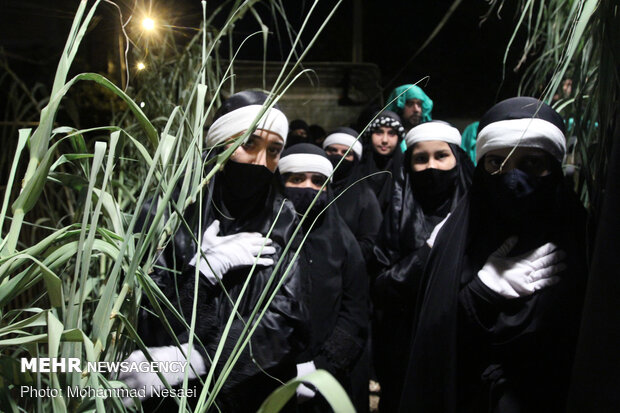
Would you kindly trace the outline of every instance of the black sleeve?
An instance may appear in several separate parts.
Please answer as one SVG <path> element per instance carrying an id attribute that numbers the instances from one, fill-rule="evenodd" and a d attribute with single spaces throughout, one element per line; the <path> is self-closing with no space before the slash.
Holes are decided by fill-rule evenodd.
<path id="1" fill-rule="evenodd" d="M 361 354 L 364 348 L 368 333 L 369 317 L 368 280 L 366 273 L 365 264 L 358 246 L 352 238 L 348 243 L 350 246 L 343 270 L 342 281 L 343 294 L 339 313 L 333 332 L 323 345 L 318 358 L 315 362 L 319 368 L 323 367 L 321 358 L 323 358 L 338 371 L 345 372 L 350 371 Z"/>
<path id="2" fill-rule="evenodd" d="M 409 306 L 416 300 L 424 267 L 432 248 L 425 244 L 413 252 L 380 271 L 374 282 L 372 289 L 373 302 L 380 307 L 390 306 L 396 308 L 401 308 L 405 306 Z M 374 253 L 379 253 L 376 248 Z"/>
<path id="3" fill-rule="evenodd" d="M 379 204 L 374 193 L 370 190 L 364 192 L 364 197 L 358 201 L 363 203 L 355 236 L 361 248 L 362 257 L 366 260 L 366 257 L 371 257 L 374 246 L 377 242 L 377 238 L 382 222 L 382 216 Z"/>
<path id="4" fill-rule="evenodd" d="M 564 278 L 556 285 L 544 288 L 527 297 L 505 298 L 490 289 L 475 275 L 471 281 L 462 288 L 459 294 L 459 318 L 462 344 L 466 340 L 472 351 L 486 356 L 484 360 L 494 374 L 486 376 L 491 386 L 500 385 L 518 395 L 523 411 L 562 411 L 567 394 L 578 325 L 578 320 L 573 314 L 576 302 L 567 291 L 571 290 L 570 282 Z"/>
<path id="5" fill-rule="evenodd" d="M 307 283 L 303 280 L 296 262 L 257 325 L 248 344 L 241 354 L 222 389 L 223 393 L 229 393 L 238 386 L 253 382 L 266 371 L 283 370 L 289 371 L 295 364 L 295 360 L 309 343 L 309 316 L 307 308 Z M 200 352 L 208 369 L 223 336 L 225 327 L 234 305 L 230 300 L 236 300 L 248 272 L 247 267 L 227 272 L 223 278 L 228 294 L 220 284 L 212 284 L 199 274 L 198 298 L 194 345 Z M 172 249 L 167 249 L 157 262 L 152 278 L 174 307 L 178 310 L 189 325 L 191 318 L 194 296 L 195 275 L 192 266 L 180 275 L 164 269 L 169 267 L 171 260 L 179 261 L 179 257 L 173 257 Z M 217 365 L 217 371 L 221 372 L 244 329 L 259 297 L 265 288 L 274 267 L 255 271 L 237 311 L 238 315 L 232 322 Z M 141 313 L 139 333 L 149 346 L 173 345 L 173 340 L 164 329 L 160 318 L 149 302 L 143 302 L 144 308 Z M 164 315 L 173 328 L 180 343 L 189 342 L 189 331 L 170 311 L 164 309 Z M 289 252 L 278 273 L 283 274 L 294 254 Z M 280 278 L 276 276 L 265 300 L 270 296 Z"/>
<path id="6" fill-rule="evenodd" d="M 236 383 L 241 383 L 270 370 L 284 368 L 293 368 L 299 355 L 304 349 L 308 342 L 308 315 L 305 301 L 303 297 L 304 285 L 297 272 L 292 271 L 267 308 L 262 318 L 256 327 L 250 341 L 230 374 L 224 390 L 228 387 L 234 387 Z M 218 365 L 219 372 L 228 359 L 248 320 L 250 314 L 244 313 L 233 321 L 226 340 Z M 208 352 L 213 356 L 222 337 L 225 320 L 218 320 L 221 326 L 217 332 L 217 336 L 209 338 Z M 226 320 L 229 314 L 225 314 Z"/>

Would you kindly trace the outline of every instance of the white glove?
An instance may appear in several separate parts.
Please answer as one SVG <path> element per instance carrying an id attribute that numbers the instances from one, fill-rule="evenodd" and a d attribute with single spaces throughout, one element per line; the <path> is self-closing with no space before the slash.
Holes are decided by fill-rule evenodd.
<path id="1" fill-rule="evenodd" d="M 306 386 L 302 383 L 303 384 L 299 384 L 296 390 L 297 399 L 300 404 L 311 399 L 316 395 L 315 391 Z M 303 363 L 297 364 L 297 378 L 300 378 L 317 370 L 313 361 Z"/>
<path id="2" fill-rule="evenodd" d="M 227 236 L 218 236 L 220 223 L 216 219 L 205 231 L 202 240 L 201 249 L 204 255 L 203 257 L 199 252 L 188 264 L 195 267 L 199 258 L 199 270 L 208 280 L 214 284 L 227 272 L 232 269 L 245 266 L 252 266 L 256 260 L 257 265 L 270 266 L 274 264 L 273 258 L 257 258 L 262 247 L 261 256 L 273 254 L 277 251 L 271 244 L 271 240 L 262 236 L 260 233 L 253 233 L 243 232 Z"/>
<path id="3" fill-rule="evenodd" d="M 446 217 L 439 223 L 435 226 L 426 242 L 429 247 L 432 248 L 434 244 L 436 238 L 440 230 L 443 226 L 451 214 L 449 212 Z"/>
<path id="4" fill-rule="evenodd" d="M 184 370 L 181 365 L 175 366 L 176 372 L 168 371 L 162 371 L 162 374 L 170 386 L 175 386 L 183 381 L 185 370 L 189 369 L 188 379 L 193 379 L 199 376 L 206 374 L 206 367 L 203 358 L 196 348 L 192 347 L 190 358 L 190 363 L 185 366 Z M 163 383 L 156 372 L 132 371 L 127 372 L 122 372 L 119 376 L 119 380 L 124 382 L 130 388 L 135 389 L 146 388 L 145 397 L 140 396 L 141 400 L 151 397 L 152 387 L 164 387 Z M 169 362 L 173 361 L 186 363 L 187 359 L 178 347 L 174 346 L 165 346 L 161 347 L 150 347 L 149 352 L 154 362 Z M 137 363 L 149 362 L 144 353 L 140 350 L 135 350 L 124 362 Z M 186 355 L 188 352 L 188 343 L 183 343 L 180 347 Z M 128 398 L 122 401 L 127 406 L 132 405 L 132 399 Z"/>
<path id="5" fill-rule="evenodd" d="M 517 237 L 511 237 L 496 251 L 490 256 L 482 269 L 478 272 L 478 276 L 483 283 L 492 290 L 507 298 L 514 298 L 531 295 L 538 290 L 557 283 L 561 278 L 554 275 L 564 270 L 567 266 L 562 262 L 567 255 L 552 243 L 548 243 L 534 250 L 516 257 L 507 257 L 508 254 L 517 243 Z"/>

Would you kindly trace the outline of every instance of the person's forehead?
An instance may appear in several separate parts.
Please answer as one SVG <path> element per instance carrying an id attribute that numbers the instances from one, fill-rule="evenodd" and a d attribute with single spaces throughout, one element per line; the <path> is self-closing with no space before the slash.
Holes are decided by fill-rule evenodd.
<path id="1" fill-rule="evenodd" d="M 422 100 L 418 98 L 411 98 L 406 101 L 407 104 L 422 103 Z"/>
<path id="2" fill-rule="evenodd" d="M 284 144 L 284 139 L 278 134 L 269 130 L 261 129 L 256 129 L 256 130 L 253 135 L 257 136 L 269 142 L 270 143 L 278 143 L 282 145 Z"/>
<path id="3" fill-rule="evenodd" d="M 414 145 L 413 150 L 414 153 L 419 152 L 433 151 L 440 150 L 449 149 L 449 146 L 447 142 L 438 140 L 433 140 L 431 141 L 424 141 L 418 142 Z"/>
<path id="4" fill-rule="evenodd" d="M 317 172 L 295 172 L 290 174 L 292 175 L 290 176 L 304 176 L 307 178 L 311 178 L 314 176 L 316 176 L 323 177 L 324 175 Z"/>

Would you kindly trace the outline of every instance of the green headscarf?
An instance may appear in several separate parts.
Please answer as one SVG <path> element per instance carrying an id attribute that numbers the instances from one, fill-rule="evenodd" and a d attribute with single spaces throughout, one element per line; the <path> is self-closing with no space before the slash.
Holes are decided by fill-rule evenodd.
<path id="1" fill-rule="evenodd" d="M 473 162 L 476 166 L 476 139 L 478 130 L 479 122 L 475 122 L 468 125 L 465 129 L 462 134 L 462 141 L 461 146 L 464 151 L 469 155 Z"/>
<path id="2" fill-rule="evenodd" d="M 393 90 L 388 99 L 388 103 L 394 100 L 386 109 L 401 115 L 407 101 L 411 99 L 418 99 L 422 101 L 422 112 L 421 123 L 432 120 L 431 113 L 433 106 L 433 102 L 424 92 L 420 87 L 411 84 L 407 84 L 398 87 Z"/>

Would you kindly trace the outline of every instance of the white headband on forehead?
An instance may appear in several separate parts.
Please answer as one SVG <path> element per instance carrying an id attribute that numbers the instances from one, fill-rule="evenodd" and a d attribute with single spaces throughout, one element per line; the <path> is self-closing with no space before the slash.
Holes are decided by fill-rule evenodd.
<path id="1" fill-rule="evenodd" d="M 338 132 L 330 135 L 324 140 L 322 147 L 324 149 L 333 144 L 339 144 L 347 146 L 352 147 L 352 151 L 356 154 L 360 161 L 362 157 L 363 148 L 361 143 L 353 136 L 346 133 Z"/>
<path id="2" fill-rule="evenodd" d="M 484 127 L 478 134 L 476 146 L 476 160 L 479 161 L 487 152 L 498 149 L 512 148 L 517 146 L 521 147 L 536 148 L 544 150 L 550 154 L 561 163 L 566 153 L 566 140 L 564 135 L 558 127 L 549 121 L 537 118 L 523 118 L 519 119 L 503 120 L 491 123 Z"/>
<path id="3" fill-rule="evenodd" d="M 278 167 L 280 174 L 291 173 L 298 173 L 313 172 L 322 174 L 326 177 L 330 177 L 333 171 L 333 167 L 330 161 L 326 157 L 319 155 L 308 153 L 294 153 L 281 158 L 279 159 Z"/>
<path id="4" fill-rule="evenodd" d="M 442 141 L 460 146 L 462 139 L 459 130 L 447 124 L 439 122 L 425 122 L 411 129 L 405 137 L 407 148 L 411 148 L 416 143 L 424 141 Z"/>
<path id="5" fill-rule="evenodd" d="M 206 138 L 206 146 L 210 148 L 227 141 L 232 137 L 247 130 L 258 116 L 263 107 L 262 105 L 248 105 L 232 111 L 225 114 L 216 120 L 209 129 Z M 285 115 L 279 109 L 273 108 L 266 112 L 257 124 L 257 129 L 267 130 L 275 133 L 282 137 L 285 144 L 288 131 L 288 121 Z"/>

